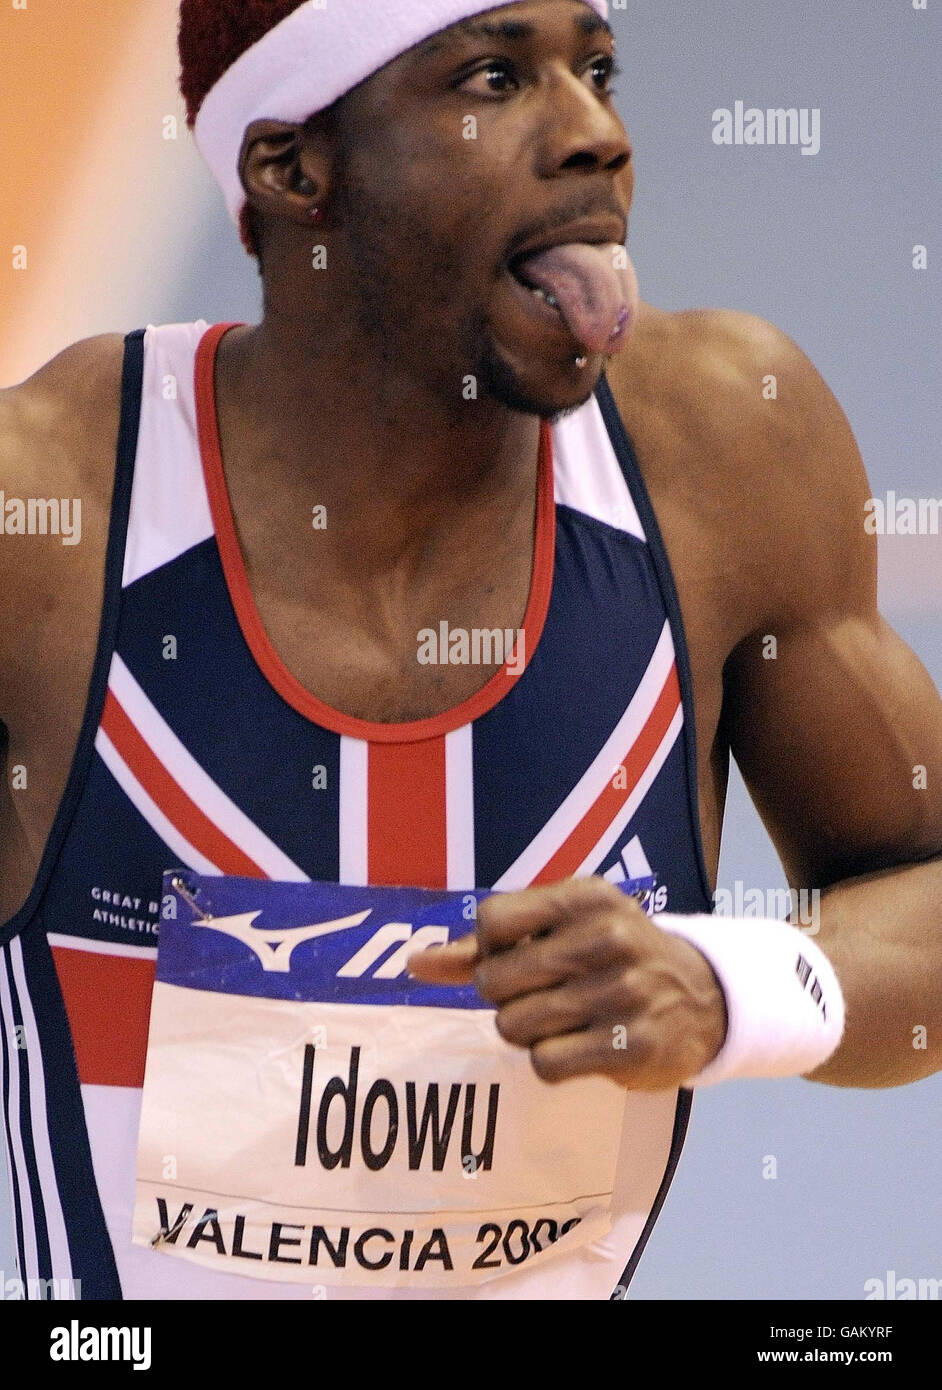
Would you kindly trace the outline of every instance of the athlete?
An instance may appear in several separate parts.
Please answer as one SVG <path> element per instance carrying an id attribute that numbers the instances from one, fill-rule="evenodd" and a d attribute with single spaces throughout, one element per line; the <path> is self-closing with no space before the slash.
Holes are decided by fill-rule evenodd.
<path id="1" fill-rule="evenodd" d="M 807 357 L 776 328 L 739 312 L 664 312 L 641 300 L 624 246 L 634 181 L 631 145 L 613 104 L 614 44 L 602 0 L 521 0 L 485 11 L 476 0 L 359 0 L 323 7 L 291 0 L 182 0 L 182 86 L 195 136 L 262 275 L 265 314 L 258 325 L 187 323 L 80 341 L 0 399 L 3 768 L 0 855 L 2 1097 L 19 1269 L 24 1280 L 56 1278 L 82 1298 L 294 1297 L 608 1298 L 630 1278 L 671 1182 L 696 1085 L 744 1076 L 793 1076 L 848 1087 L 905 1085 L 942 1063 L 942 705 L 924 667 L 877 613 L 875 543 L 863 527 L 868 484 L 846 417 Z M 816 934 L 785 921 L 711 918 L 729 757 L 735 755 L 794 887 L 825 889 Z M 81 545 L 18 524 L 32 499 L 80 499 Z M 249 1115 L 291 1137 L 284 1174 L 251 1157 Z M 256 1021 L 303 1007 L 321 1032 L 258 1044 Z M 301 1094 L 283 1114 L 262 1086 L 276 1053 Z M 481 901 L 462 934 L 440 926 L 447 903 L 475 888 Z M 327 1213 L 291 1203 L 299 1172 Z M 196 938 L 206 976 L 175 972 Z"/>

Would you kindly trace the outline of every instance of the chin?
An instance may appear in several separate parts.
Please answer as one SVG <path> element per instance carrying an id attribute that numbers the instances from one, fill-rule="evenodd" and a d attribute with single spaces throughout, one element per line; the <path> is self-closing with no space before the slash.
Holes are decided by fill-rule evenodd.
<path id="1" fill-rule="evenodd" d="M 480 384 L 488 395 L 509 409 L 553 422 L 575 412 L 592 397 L 604 370 L 605 358 L 590 358 L 585 367 L 580 369 L 573 364 L 563 365 L 546 363 L 541 371 L 529 363 L 526 368 L 514 365 L 493 352 L 485 355 L 478 372 Z"/>

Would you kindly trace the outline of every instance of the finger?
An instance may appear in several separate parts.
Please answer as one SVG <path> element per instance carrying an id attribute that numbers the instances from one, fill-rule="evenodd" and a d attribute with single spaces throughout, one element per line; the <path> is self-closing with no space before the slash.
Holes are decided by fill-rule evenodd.
<path id="1" fill-rule="evenodd" d="M 573 879 L 516 892 L 494 894 L 479 903 L 477 914 L 477 932 L 482 956 L 506 949 L 525 938 L 557 927 L 573 919 L 575 915 L 631 902 L 617 889 L 601 877 Z"/>
<path id="2" fill-rule="evenodd" d="M 406 966 L 409 976 L 426 983 L 457 986 L 473 984 L 474 972 L 479 960 L 478 941 L 474 932 L 456 941 L 447 945 L 430 947 L 418 950 L 408 957 Z"/>
<path id="3" fill-rule="evenodd" d="M 572 980 L 557 988 L 531 993 L 513 1000 L 501 1008 L 496 1015 L 496 1027 L 504 1040 L 514 1045 L 528 1047 L 541 1040 L 584 1030 L 609 1021 L 617 1021 L 627 1028 L 646 1005 L 639 982 L 630 970 L 615 969 L 604 976 Z"/>
<path id="4" fill-rule="evenodd" d="M 482 958 L 476 968 L 473 979 L 482 997 L 500 1006 L 512 999 L 557 986 L 569 979 L 593 972 L 605 972 L 615 966 L 627 967 L 636 961 L 651 927 L 639 908 L 635 914 L 619 903 L 617 913 L 609 909 L 598 911 L 574 924 L 562 927 L 544 937 L 526 940 L 505 951 Z"/>
<path id="5" fill-rule="evenodd" d="M 677 1084 L 663 1069 L 653 1067 L 654 1046 L 648 1033 L 643 1028 L 628 1029 L 626 1037 L 616 1036 L 612 1026 L 600 1025 L 594 1028 L 538 1041 L 530 1050 L 534 1071 L 544 1081 L 556 1083 L 581 1076 L 596 1075 L 608 1076 L 633 1089 L 658 1090 Z"/>

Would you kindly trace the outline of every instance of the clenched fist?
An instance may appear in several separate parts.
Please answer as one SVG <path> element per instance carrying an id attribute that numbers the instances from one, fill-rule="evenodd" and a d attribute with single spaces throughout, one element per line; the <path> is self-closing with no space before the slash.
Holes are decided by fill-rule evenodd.
<path id="1" fill-rule="evenodd" d="M 724 996 L 709 964 L 695 947 L 655 926 L 636 902 L 602 878 L 590 877 L 490 897 L 479 905 L 475 932 L 455 943 L 418 952 L 409 959 L 409 974 L 430 984 L 475 985 L 482 996 L 496 1007 L 497 1030 L 508 1043 L 529 1049 L 536 1074 L 548 1083 L 591 1074 L 604 1074 L 630 1089 L 657 1091 L 678 1086 L 698 1074 L 719 1052 L 726 1034 L 727 1020 Z"/>

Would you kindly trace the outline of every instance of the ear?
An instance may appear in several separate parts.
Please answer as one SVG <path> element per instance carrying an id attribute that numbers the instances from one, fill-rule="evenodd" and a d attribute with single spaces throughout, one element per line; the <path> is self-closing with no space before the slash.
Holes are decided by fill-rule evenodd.
<path id="1" fill-rule="evenodd" d="M 324 203 L 329 191 L 330 161 L 325 150 L 319 150 L 314 137 L 297 124 L 266 119 L 253 122 L 246 130 L 240 155 L 239 174 L 248 199 L 254 208 L 269 217 L 286 219 L 309 226 L 311 209 Z"/>

